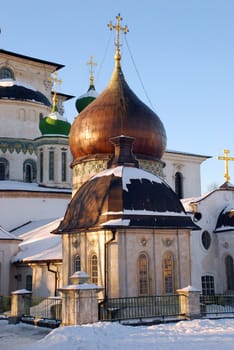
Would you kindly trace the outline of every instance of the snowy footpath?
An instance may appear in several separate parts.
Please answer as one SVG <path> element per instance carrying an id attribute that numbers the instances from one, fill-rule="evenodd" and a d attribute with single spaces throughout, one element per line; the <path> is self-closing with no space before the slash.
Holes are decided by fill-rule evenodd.
<path id="1" fill-rule="evenodd" d="M 4 320 L 0 321 L 0 349 L 3 350 L 91 350 L 193 350 L 234 350 L 234 319 L 226 319 L 216 320 L 204 320 L 182 321 L 176 323 L 172 323 L 149 326 L 124 326 L 117 323 L 98 323 L 80 326 L 59 327 L 53 330 L 22 324 L 13 325 Z"/>

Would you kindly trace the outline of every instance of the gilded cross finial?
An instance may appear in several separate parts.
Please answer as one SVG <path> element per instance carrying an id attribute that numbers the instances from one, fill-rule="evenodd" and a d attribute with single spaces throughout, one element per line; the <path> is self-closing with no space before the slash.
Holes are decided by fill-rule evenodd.
<path id="1" fill-rule="evenodd" d="M 93 73 L 94 73 L 93 67 L 98 65 L 96 64 L 98 63 L 94 62 L 93 58 L 94 58 L 91 54 L 90 59 L 90 61 L 89 61 L 85 64 L 90 65 L 90 85 L 94 85 L 94 77 Z"/>
<path id="2" fill-rule="evenodd" d="M 115 29 L 116 31 L 116 41 L 115 39 L 116 53 L 115 58 L 117 62 L 120 62 L 121 57 L 120 52 L 120 45 L 121 47 L 120 40 L 120 31 L 123 31 L 124 34 L 126 34 L 130 31 L 129 30 L 126 24 L 124 27 L 121 27 L 121 23 L 120 23 L 122 20 L 122 18 L 119 13 L 116 17 L 117 21 L 116 25 L 113 25 L 112 20 L 108 25 L 108 26 L 110 29 L 111 30 Z"/>
<path id="3" fill-rule="evenodd" d="M 225 162 L 225 171 L 224 176 L 227 183 L 230 179 L 228 168 L 228 161 L 234 161 L 234 157 L 228 157 L 228 155 L 230 152 L 229 150 L 225 150 L 223 151 L 224 155 L 225 156 L 218 156 L 217 159 L 220 160 L 224 160 Z"/>
<path id="4" fill-rule="evenodd" d="M 62 80 L 60 79 L 58 79 L 57 75 L 57 71 L 53 72 L 54 76 L 50 76 L 49 78 L 53 85 L 53 88 L 54 92 L 53 99 L 52 111 L 54 112 L 56 110 L 57 96 L 57 83 L 61 84 L 62 82 Z"/>

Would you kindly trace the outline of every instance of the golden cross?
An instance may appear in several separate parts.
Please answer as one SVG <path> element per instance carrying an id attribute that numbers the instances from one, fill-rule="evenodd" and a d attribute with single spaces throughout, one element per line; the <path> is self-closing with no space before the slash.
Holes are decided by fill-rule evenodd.
<path id="1" fill-rule="evenodd" d="M 228 157 L 228 154 L 231 152 L 228 150 L 224 150 L 223 153 L 224 151 L 224 156 L 218 156 L 217 159 L 220 160 L 224 160 L 225 162 L 225 171 L 224 176 L 226 180 L 227 183 L 230 179 L 230 178 L 228 170 L 228 161 L 234 161 L 234 157 Z"/>
<path id="2" fill-rule="evenodd" d="M 54 92 L 53 98 L 52 111 L 55 111 L 57 107 L 56 108 L 57 98 L 57 91 L 56 86 L 57 88 L 57 83 L 61 84 L 62 82 L 62 80 L 57 78 L 57 71 L 55 71 L 54 74 L 54 76 L 50 76 L 49 79 L 51 82 L 52 80 Z"/>
<path id="3" fill-rule="evenodd" d="M 130 31 L 129 30 L 126 24 L 125 27 L 121 27 L 120 21 L 121 23 L 122 19 L 122 18 L 119 13 L 116 17 L 117 21 L 117 24 L 115 25 L 114 26 L 111 20 L 108 26 L 110 29 L 111 30 L 115 29 L 116 31 L 116 38 L 115 42 L 116 50 L 116 59 L 119 60 L 120 60 L 121 56 L 120 55 L 120 31 L 123 31 L 124 34 L 126 34 Z"/>
<path id="4" fill-rule="evenodd" d="M 54 76 L 50 76 L 49 78 L 51 82 L 52 80 L 53 84 L 53 88 L 56 93 L 56 91 L 57 83 L 61 84 L 63 82 L 62 80 L 57 78 L 57 71 L 56 71 L 52 74 L 54 74 Z"/>
<path id="5" fill-rule="evenodd" d="M 90 61 L 89 61 L 85 64 L 90 65 L 90 85 L 94 85 L 94 79 L 93 72 L 94 74 L 93 67 L 98 65 L 97 64 L 97 63 L 93 61 L 93 57 L 92 54 L 90 57 Z"/>

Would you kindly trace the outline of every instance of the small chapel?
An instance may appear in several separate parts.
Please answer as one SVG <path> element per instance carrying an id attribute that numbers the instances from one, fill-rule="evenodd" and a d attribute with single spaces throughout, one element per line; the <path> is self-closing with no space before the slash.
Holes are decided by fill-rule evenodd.
<path id="1" fill-rule="evenodd" d="M 162 159 L 166 146 L 166 132 L 160 118 L 141 101 L 128 86 L 121 68 L 120 38 L 119 31 L 128 32 L 127 27 L 121 27 L 121 17 L 117 16 L 116 27 L 111 23 L 109 28 L 117 30 L 114 72 L 106 89 L 77 116 L 70 130 L 70 146 L 73 157 L 72 167 L 73 175 L 73 197 L 61 223 L 54 233 L 62 234 L 63 250 L 63 284 L 69 284 L 69 278 L 74 270 L 74 254 L 79 269 L 90 274 L 92 283 L 103 285 L 105 297 L 124 297 L 173 293 L 178 289 L 192 284 L 192 257 L 193 251 L 190 246 L 192 233 L 195 235 L 200 228 L 185 211 L 177 195 L 163 179 L 163 164 Z M 151 172 L 147 172 L 150 164 Z"/>
<path id="2" fill-rule="evenodd" d="M 89 63 L 91 68 L 89 90 L 75 101 L 78 114 L 71 124 L 63 115 L 63 103 L 74 96 L 58 93 L 56 86 L 59 82 L 57 71 L 65 66 L 59 64 L 0 50 L 0 119 L 4 127 L 0 132 L 0 201 L 2 209 L 0 215 L 0 296 L 9 293 L 13 290 L 25 288 L 42 297 L 57 295 L 60 288 L 69 284 L 71 276 L 77 271 L 85 271 L 90 277 L 90 283 L 103 286 L 102 298 L 111 298 L 169 294 L 190 285 L 206 295 L 218 293 L 234 293 L 234 189 L 228 171 L 228 149 L 221 158 L 225 163 L 225 182 L 219 187 L 201 196 L 200 165 L 210 157 L 208 156 L 168 150 L 166 130 L 160 117 L 137 97 L 126 81 L 121 65 L 121 34 L 128 34 L 128 26 L 122 26 L 122 18 L 118 14 L 115 24 L 109 23 L 109 29 L 116 32 L 115 44 L 114 69 L 109 82 L 103 92 L 96 94 L 91 59 Z"/>

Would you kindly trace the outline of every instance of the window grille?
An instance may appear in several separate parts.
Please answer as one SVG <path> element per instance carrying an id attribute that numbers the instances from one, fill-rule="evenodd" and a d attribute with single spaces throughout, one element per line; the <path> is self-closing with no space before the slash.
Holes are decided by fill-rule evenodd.
<path id="1" fill-rule="evenodd" d="M 98 284 L 98 260 L 97 255 L 93 254 L 91 257 L 91 283 Z"/>
<path id="2" fill-rule="evenodd" d="M 74 265 L 74 272 L 79 271 L 81 271 L 81 263 L 80 256 L 78 255 L 75 256 Z"/>
<path id="3" fill-rule="evenodd" d="M 0 79 L 14 79 L 14 77 L 13 73 L 9 68 L 5 67 L 4 67 L 0 69 Z"/>
<path id="4" fill-rule="evenodd" d="M 163 273 L 164 289 L 164 293 L 166 294 L 170 294 L 174 293 L 174 260 L 172 254 L 168 253 L 163 257 Z"/>
<path id="5" fill-rule="evenodd" d="M 206 275 L 201 277 L 202 289 L 202 294 L 205 295 L 213 295 L 215 294 L 214 281 L 214 277 L 211 275 Z"/>
<path id="6" fill-rule="evenodd" d="M 139 283 L 139 295 L 148 295 L 149 293 L 149 271 L 148 262 L 148 258 L 146 254 L 141 254 L 139 257 L 138 263 Z"/>

